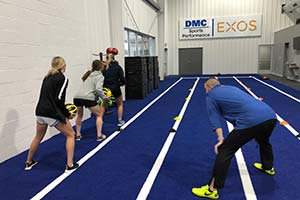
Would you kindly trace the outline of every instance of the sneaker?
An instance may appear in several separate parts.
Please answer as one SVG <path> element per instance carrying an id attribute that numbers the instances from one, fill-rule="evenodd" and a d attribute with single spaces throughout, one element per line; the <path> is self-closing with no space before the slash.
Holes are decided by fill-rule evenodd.
<path id="1" fill-rule="evenodd" d="M 124 125 L 125 123 L 125 121 L 123 120 L 119 120 L 118 125 L 120 127 Z"/>
<path id="2" fill-rule="evenodd" d="M 275 176 L 275 170 L 273 166 L 271 169 L 267 170 L 262 168 L 262 164 L 260 163 L 254 163 L 254 167 L 261 171 L 262 171 L 268 174 L 273 176 L 274 174 Z"/>
<path id="3" fill-rule="evenodd" d="M 101 136 L 97 136 L 96 141 L 101 141 L 105 139 L 106 139 L 106 135 L 102 134 Z"/>
<path id="4" fill-rule="evenodd" d="M 217 190 L 214 190 L 212 193 L 209 189 L 209 187 L 210 186 L 207 185 L 203 186 L 199 188 L 192 188 L 192 193 L 197 196 L 202 197 L 213 199 L 218 199 L 219 197 Z"/>
<path id="5" fill-rule="evenodd" d="M 31 168 L 37 164 L 38 164 L 38 162 L 33 160 L 32 159 L 31 163 L 26 162 L 25 165 L 25 170 L 31 170 Z"/>
<path id="6" fill-rule="evenodd" d="M 75 139 L 76 141 L 80 141 L 82 138 L 82 136 L 81 135 L 77 136 L 76 134 Z"/>
<path id="7" fill-rule="evenodd" d="M 78 168 L 79 166 L 79 164 L 75 162 L 74 161 L 73 166 L 69 167 L 71 166 L 66 165 L 65 173 L 66 172 L 70 172 Z"/>

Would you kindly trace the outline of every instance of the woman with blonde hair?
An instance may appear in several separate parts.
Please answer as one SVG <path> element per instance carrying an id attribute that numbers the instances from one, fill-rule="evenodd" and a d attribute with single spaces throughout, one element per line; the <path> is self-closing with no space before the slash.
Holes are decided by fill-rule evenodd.
<path id="1" fill-rule="evenodd" d="M 107 137 L 102 132 L 103 119 L 103 115 L 105 110 L 103 106 L 99 106 L 97 102 L 99 96 L 105 103 L 108 99 L 103 92 L 103 84 L 104 78 L 101 71 L 103 68 L 103 63 L 99 60 L 94 60 L 92 64 L 92 70 L 88 70 L 82 77 L 83 82 L 79 90 L 73 99 L 74 103 L 78 108 L 78 114 L 76 120 L 76 140 L 81 140 L 82 136 L 81 137 L 81 132 L 83 113 L 83 106 L 89 109 L 96 117 L 97 138 L 95 139 L 98 141 L 102 141 Z"/>
<path id="2" fill-rule="evenodd" d="M 57 56 L 52 59 L 52 66 L 43 80 L 38 103 L 36 109 L 37 124 L 36 125 L 36 134 L 30 146 L 30 147 L 25 165 L 25 170 L 29 170 L 39 162 L 33 160 L 33 157 L 46 133 L 48 126 L 54 127 L 66 136 L 66 147 L 67 157 L 66 172 L 71 171 L 79 167 L 79 164 L 73 161 L 75 144 L 74 137 L 75 134 L 69 121 L 71 119 L 76 115 L 72 114 L 66 109 L 65 104 L 66 91 L 68 83 L 68 79 L 64 75 L 66 68 L 65 60 L 61 57 Z"/>
<path id="3" fill-rule="evenodd" d="M 118 126 L 120 127 L 122 126 L 126 123 L 123 119 L 123 100 L 122 93 L 120 87 L 124 85 L 125 85 L 125 79 L 123 70 L 116 60 L 115 59 L 113 54 L 109 53 L 106 57 L 106 69 L 102 71 L 103 74 L 105 78 L 104 80 L 104 84 L 103 86 L 110 89 L 114 98 L 116 99 L 117 108 L 118 122 Z"/>

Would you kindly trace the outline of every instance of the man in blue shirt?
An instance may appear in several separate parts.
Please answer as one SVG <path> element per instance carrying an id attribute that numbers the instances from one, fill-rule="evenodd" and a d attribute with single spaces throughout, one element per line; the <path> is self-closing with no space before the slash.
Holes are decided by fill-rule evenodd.
<path id="1" fill-rule="evenodd" d="M 205 89 L 207 94 L 206 99 L 209 119 L 218 138 L 218 142 L 215 146 L 215 153 L 217 154 L 214 166 L 212 177 L 208 184 L 199 188 L 193 188 L 192 193 L 198 196 L 214 199 L 219 199 L 217 188 L 223 188 L 231 160 L 237 150 L 248 142 L 254 139 L 259 144 L 260 150 L 261 163 L 254 163 L 254 167 L 270 175 L 274 175 L 275 173 L 273 166 L 273 153 L 271 144 L 269 143 L 269 139 L 276 124 L 276 114 L 267 104 L 254 98 L 248 94 L 237 88 L 232 86 L 221 85 L 217 78 L 209 78 L 204 84 Z M 230 122 L 234 126 L 234 130 L 229 133 L 228 137 L 224 140 L 221 119 L 222 118 Z"/>

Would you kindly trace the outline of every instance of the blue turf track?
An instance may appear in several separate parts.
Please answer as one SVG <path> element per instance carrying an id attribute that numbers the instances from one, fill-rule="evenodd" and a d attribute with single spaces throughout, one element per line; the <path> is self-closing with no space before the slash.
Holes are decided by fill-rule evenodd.
<path id="1" fill-rule="evenodd" d="M 136 199 L 174 123 L 174 119 L 179 113 L 196 79 L 183 79 L 132 123 L 71 175 L 44 197 L 44 199 L 104 199 L 129 200 Z M 216 142 L 216 138 L 209 124 L 206 111 L 203 85 L 204 79 L 200 79 L 172 143 L 147 199 L 152 200 L 188 200 L 201 199 L 191 194 L 191 188 L 206 184 L 210 177 L 214 160 L 213 146 Z M 274 148 L 276 176 L 272 177 L 265 175 L 252 167 L 253 162 L 259 161 L 258 146 L 253 142 L 248 143 L 242 149 L 256 195 L 258 200 L 265 200 L 300 199 L 297 195 L 297 190 L 300 183 L 300 157 L 298 153 L 300 149 L 300 141 L 284 127 L 278 124 L 271 139 Z M 36 156 L 40 163 L 30 171 L 23 171 L 23 164 L 28 151 L 22 153 L 0 164 L 0 199 L 29 199 L 63 173 L 64 169 L 65 158 L 64 136 L 57 135 L 42 144 Z M 300 126 L 299 103 L 258 82 L 251 78 L 242 78 L 241 81 L 259 97 L 263 97 L 265 102 L 269 105 L 285 120 L 300 133 Z M 240 177 L 235 157 L 232 161 L 225 188 L 219 191 L 220 199 L 229 200 L 237 200 L 246 199 Z M 179 77 L 171 77 L 162 82 L 160 87 L 142 100 L 127 100 L 124 105 L 124 117 L 127 121 L 176 81 Z M 94 116 L 85 121 L 83 128 L 83 140 L 76 143 L 75 160 L 80 159 L 99 144 L 95 141 L 96 133 Z M 116 128 L 116 111 L 113 115 L 105 116 L 103 130 L 108 135 L 112 134 Z M 269 80 L 265 81 L 297 98 L 300 98 L 300 92 Z M 236 86 L 244 90 L 233 78 L 220 78 L 221 83 Z M 228 128 L 224 124 L 224 131 Z"/>

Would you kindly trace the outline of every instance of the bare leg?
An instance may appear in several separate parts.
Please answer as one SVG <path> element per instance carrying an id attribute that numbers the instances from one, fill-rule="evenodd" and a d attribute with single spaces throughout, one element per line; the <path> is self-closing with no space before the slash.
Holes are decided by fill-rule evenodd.
<path id="1" fill-rule="evenodd" d="M 74 149 L 75 147 L 75 135 L 74 130 L 73 130 L 71 125 L 68 119 L 66 119 L 66 124 L 62 122 L 59 123 L 56 127 L 56 128 L 66 136 L 66 142 L 67 160 L 67 165 L 71 167 L 72 166 L 73 166 Z"/>
<path id="2" fill-rule="evenodd" d="M 27 158 L 26 163 L 31 163 L 32 159 L 38 148 L 40 143 L 44 137 L 48 127 L 48 125 L 42 125 L 37 123 L 36 126 L 36 134 L 30 146 L 30 147 Z"/>
<path id="3" fill-rule="evenodd" d="M 81 136 L 82 119 L 83 117 L 83 107 L 81 106 L 79 107 L 78 108 L 76 122 L 76 136 Z"/>
<path id="4" fill-rule="evenodd" d="M 122 120 L 123 116 L 123 99 L 122 95 L 120 96 L 117 98 L 116 97 L 117 110 L 118 116 L 118 120 Z"/>
<path id="5" fill-rule="evenodd" d="M 103 106 L 99 106 L 97 105 L 93 107 L 89 107 L 89 109 L 94 115 L 95 113 L 96 119 L 97 135 L 99 138 L 102 134 L 103 119 L 103 115 L 105 111 L 105 108 Z"/>
<path id="6" fill-rule="evenodd" d="M 215 190 L 214 185 L 214 178 L 212 178 L 210 183 L 209 186 L 210 191 L 214 191 Z"/>

